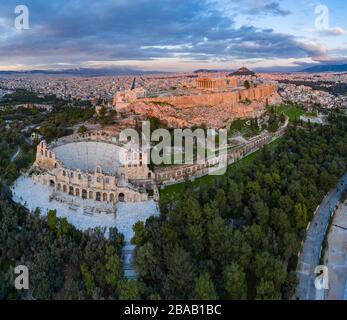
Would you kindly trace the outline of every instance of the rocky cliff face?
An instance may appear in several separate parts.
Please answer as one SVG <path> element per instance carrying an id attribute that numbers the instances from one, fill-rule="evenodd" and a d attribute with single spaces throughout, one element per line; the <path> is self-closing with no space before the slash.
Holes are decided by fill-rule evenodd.
<path id="1" fill-rule="evenodd" d="M 258 117 L 264 112 L 267 103 L 272 104 L 282 101 L 275 89 L 254 88 L 259 90 L 250 92 L 246 90 L 239 92 L 237 96 L 233 93 L 214 94 L 197 96 L 161 98 L 160 101 L 152 99 L 144 99 L 144 101 L 139 101 L 129 105 L 128 109 L 134 113 L 156 118 L 165 123 L 170 127 L 179 128 L 198 126 L 205 124 L 209 127 L 220 128 L 230 124 L 237 119 L 251 118 Z M 248 103 L 244 103 L 247 99 Z"/>

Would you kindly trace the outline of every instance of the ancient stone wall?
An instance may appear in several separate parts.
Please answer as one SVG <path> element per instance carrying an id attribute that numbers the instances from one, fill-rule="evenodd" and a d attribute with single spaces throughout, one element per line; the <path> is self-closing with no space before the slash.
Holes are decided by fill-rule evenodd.
<path id="1" fill-rule="evenodd" d="M 56 140 L 52 143 L 50 144 L 50 148 L 54 148 L 60 145 L 61 145 L 74 142 L 83 141 L 100 141 L 113 143 L 117 143 L 118 141 L 115 136 L 111 133 L 107 131 L 101 130 L 92 130 L 94 131 L 89 131 L 83 134 L 76 133 L 65 137 L 60 138 Z"/>
<path id="2" fill-rule="evenodd" d="M 49 173 L 38 175 L 33 177 L 35 181 L 47 186 L 53 187 L 55 192 L 65 193 L 69 195 L 91 200 L 113 203 L 119 202 L 133 202 L 146 201 L 150 198 L 147 193 L 141 193 L 137 190 L 133 190 L 125 186 L 121 187 L 114 185 L 107 187 L 105 182 L 107 178 L 93 177 L 94 183 L 83 181 L 77 183 L 72 179 L 66 178 L 59 175 L 54 175 Z M 97 184 L 96 179 L 101 179 Z M 71 174 L 72 170 L 67 173 Z M 83 180 L 85 180 L 84 176 Z"/>
<path id="3" fill-rule="evenodd" d="M 190 177 L 200 177 L 209 174 L 209 169 L 217 165 L 222 161 L 226 163 L 231 164 L 249 154 L 261 148 L 266 144 L 272 141 L 273 137 L 279 137 L 285 133 L 285 127 L 274 134 L 266 133 L 256 137 L 250 141 L 246 144 L 237 148 L 229 150 L 227 155 L 223 155 L 209 159 L 205 163 L 201 164 L 182 165 L 178 165 L 166 167 L 159 167 L 155 169 L 155 178 L 158 185 L 162 184 L 164 185 L 184 181 L 185 178 Z"/>
<path id="4" fill-rule="evenodd" d="M 270 84 L 268 85 L 261 85 L 257 87 L 238 91 L 217 93 L 213 93 L 197 95 L 179 96 L 175 96 L 156 98 L 150 98 L 142 99 L 140 100 L 149 103 L 165 103 L 173 105 L 177 107 L 186 108 L 197 106 L 210 106 L 233 105 L 238 103 L 247 99 L 254 100 L 258 100 L 265 99 L 276 93 L 276 88 L 274 84 Z"/>
<path id="5" fill-rule="evenodd" d="M 38 144 L 37 148 L 36 159 L 36 163 L 42 168 L 48 170 L 53 169 L 56 164 L 55 154 L 54 153 L 47 145 L 45 141 L 43 141 Z"/>

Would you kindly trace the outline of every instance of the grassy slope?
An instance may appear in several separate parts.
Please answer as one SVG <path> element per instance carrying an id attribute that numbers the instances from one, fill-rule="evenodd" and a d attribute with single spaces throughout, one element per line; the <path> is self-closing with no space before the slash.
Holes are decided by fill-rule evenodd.
<path id="1" fill-rule="evenodd" d="M 301 117 L 299 116 L 305 115 L 305 111 L 296 106 L 284 104 L 282 105 L 274 108 L 277 114 L 281 114 L 283 113 L 289 117 L 290 121 L 294 121 L 296 117 L 298 119 Z"/>

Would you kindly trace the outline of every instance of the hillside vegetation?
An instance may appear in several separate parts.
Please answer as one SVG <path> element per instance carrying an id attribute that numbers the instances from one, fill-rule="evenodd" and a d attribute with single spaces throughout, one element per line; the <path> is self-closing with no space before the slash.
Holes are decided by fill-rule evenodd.
<path id="1" fill-rule="evenodd" d="M 274 150 L 264 149 L 246 165 L 229 171 L 227 175 L 214 178 L 207 184 L 202 183 L 198 185 L 186 182 L 173 199 L 168 192 L 161 196 L 161 216 L 149 219 L 146 224 L 140 223 L 136 224 L 134 241 L 138 246 L 136 256 L 136 264 L 140 279 L 145 285 L 144 295 L 148 298 L 179 299 L 281 299 L 288 299 L 293 296 L 296 285 L 296 272 L 297 256 L 307 225 L 311 219 L 316 208 L 328 191 L 337 184 L 338 180 L 346 170 L 347 158 L 347 118 L 341 115 L 337 116 L 330 115 L 331 126 L 309 126 L 301 127 L 291 126 L 286 136 Z"/>

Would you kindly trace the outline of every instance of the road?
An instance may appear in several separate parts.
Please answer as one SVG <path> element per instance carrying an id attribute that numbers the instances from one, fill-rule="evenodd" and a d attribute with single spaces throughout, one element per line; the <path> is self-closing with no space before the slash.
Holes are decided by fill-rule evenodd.
<path id="1" fill-rule="evenodd" d="M 322 244 L 328 227 L 331 214 L 335 208 L 339 203 L 342 191 L 347 187 L 347 172 L 339 182 L 338 186 L 327 195 L 319 207 L 312 222 L 311 223 L 299 258 L 297 271 L 299 282 L 297 289 L 296 297 L 301 300 L 315 300 L 317 296 L 316 290 L 314 285 L 315 277 L 314 270 L 319 264 L 321 253 Z"/>
<path id="2" fill-rule="evenodd" d="M 341 204 L 335 214 L 328 238 L 328 247 L 325 254 L 324 264 L 328 267 L 329 277 L 329 289 L 325 293 L 325 300 L 344 300 L 345 287 L 347 276 L 347 201 L 346 203 Z"/>

